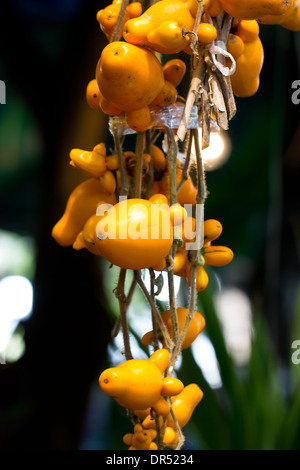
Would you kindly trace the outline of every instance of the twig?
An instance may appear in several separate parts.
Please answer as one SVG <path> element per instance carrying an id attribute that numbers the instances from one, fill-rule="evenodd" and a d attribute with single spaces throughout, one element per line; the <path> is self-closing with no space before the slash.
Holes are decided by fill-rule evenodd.
<path id="1" fill-rule="evenodd" d="M 184 109 L 182 118 L 177 131 L 177 135 L 180 140 L 183 141 L 185 137 L 187 131 L 190 118 L 194 104 L 199 95 L 199 91 L 205 74 L 206 68 L 205 63 L 203 60 L 203 48 L 199 52 L 199 56 L 197 59 L 195 68 L 193 70 L 191 82 Z"/>
<path id="2" fill-rule="evenodd" d="M 177 315 L 175 298 L 174 279 L 174 269 L 173 268 L 167 270 L 168 281 L 169 299 L 170 312 L 171 316 L 172 334 L 172 339 L 176 346 L 176 344 L 178 340 L 179 335 L 178 320 Z M 167 262 L 168 264 L 169 262 L 169 257 L 166 258 Z"/>
<path id="3" fill-rule="evenodd" d="M 168 163 L 169 181 L 169 202 L 170 206 L 176 203 L 177 194 L 176 181 L 176 172 L 177 154 L 178 152 L 174 134 L 173 129 L 167 128 L 168 149 L 167 154 Z"/>
<path id="4" fill-rule="evenodd" d="M 127 320 L 127 314 L 126 316 L 127 310 L 125 304 L 126 300 L 125 293 L 125 284 L 126 274 L 127 270 L 122 268 L 121 267 L 120 271 L 118 283 L 117 287 L 115 290 L 115 295 L 118 299 L 119 303 L 120 315 L 122 329 L 124 345 L 125 355 L 126 360 L 129 360 L 133 358 L 131 351 L 130 345 L 129 332 Z"/>
<path id="5" fill-rule="evenodd" d="M 191 133 L 189 130 L 189 136 L 188 143 L 185 156 L 185 160 L 184 165 L 182 169 L 182 173 L 181 180 L 177 188 L 177 194 L 179 191 L 187 180 L 188 178 L 188 172 L 190 161 L 191 156 L 192 142 Z"/>
<path id="6" fill-rule="evenodd" d="M 195 56 L 198 56 L 197 46 L 198 40 L 197 36 L 198 28 L 202 18 L 202 15 L 204 6 L 204 2 L 203 0 L 199 0 L 199 4 L 196 17 L 195 20 L 194 28 L 193 28 L 191 44 L 190 46 Z"/>
<path id="7" fill-rule="evenodd" d="M 147 176 L 147 183 L 146 187 L 147 195 L 147 200 L 151 197 L 153 189 L 154 179 L 154 170 L 152 158 L 150 160 L 148 173 Z M 150 129 L 149 129 L 145 131 L 147 132 L 146 133 L 145 152 L 150 155 L 151 155 L 151 136 L 152 134 Z"/>
<path id="8" fill-rule="evenodd" d="M 151 308 L 159 327 L 162 334 L 168 350 L 170 351 L 174 348 L 174 344 L 170 336 L 166 326 L 162 319 L 160 314 L 155 304 L 155 302 L 152 298 L 147 289 L 142 279 L 139 271 L 134 271 L 135 276 L 137 282 L 141 288 L 149 303 Z"/>
<path id="9" fill-rule="evenodd" d="M 119 192 L 120 196 L 127 196 L 129 191 L 129 187 L 127 175 L 124 163 L 122 149 L 119 135 L 115 132 L 114 131 L 113 135 L 115 147 L 116 152 L 118 156 L 118 160 L 120 172 L 121 182 L 121 188 Z"/>
<path id="10" fill-rule="evenodd" d="M 152 320 L 153 334 L 153 339 L 152 339 L 154 350 L 156 350 L 159 348 L 158 333 L 156 317 L 154 313 L 153 309 L 151 309 Z M 155 275 L 154 271 L 151 267 L 149 270 L 151 283 L 151 290 L 150 294 L 154 304 L 155 301 L 155 291 L 154 289 L 155 285 L 154 280 L 155 282 Z"/>
<path id="11" fill-rule="evenodd" d="M 129 3 L 129 0 L 123 0 L 121 6 L 117 22 L 113 33 L 110 42 L 118 41 L 120 39 L 121 35 L 122 24 L 123 24 L 125 12 L 127 7 Z"/>
<path id="12" fill-rule="evenodd" d="M 201 155 L 198 130 L 193 128 L 192 133 L 193 137 L 195 146 L 196 159 L 197 165 L 197 189 L 198 187 L 197 196 L 197 204 L 204 204 L 207 197 L 207 193 L 205 177 L 205 173 L 203 161 Z"/>
<path id="13" fill-rule="evenodd" d="M 145 139 L 145 132 L 138 132 L 137 136 L 136 149 L 135 171 L 134 176 L 134 197 L 139 198 L 141 197 L 142 179 L 143 162 L 143 158 Z"/>

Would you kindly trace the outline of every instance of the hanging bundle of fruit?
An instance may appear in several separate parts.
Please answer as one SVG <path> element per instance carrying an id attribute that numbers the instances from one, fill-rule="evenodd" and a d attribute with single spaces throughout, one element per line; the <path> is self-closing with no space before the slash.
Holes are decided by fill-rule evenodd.
<path id="1" fill-rule="evenodd" d="M 205 318 L 197 309 L 197 295 L 207 287 L 209 281 L 206 266 L 225 266 L 233 260 L 231 248 L 214 244 L 224 230 L 220 221 L 203 217 L 207 194 L 202 150 L 209 146 L 212 126 L 225 131 L 236 112 L 235 96 L 250 97 L 257 92 L 264 59 L 264 50 L 259 34 L 261 24 L 279 24 L 291 30 L 300 30 L 300 0 L 168 0 L 152 1 L 146 5 L 140 1 L 115 0 L 97 13 L 97 20 L 109 43 L 102 49 L 95 73 L 86 87 L 87 102 L 93 108 L 109 116 L 109 130 L 113 136 L 114 150 L 108 155 L 104 143 L 92 143 L 93 150 L 72 149 L 69 164 L 88 178 L 73 190 L 67 202 L 63 215 L 53 228 L 52 235 L 61 246 L 72 246 L 76 250 L 86 249 L 96 256 L 103 257 L 120 268 L 119 279 L 115 294 L 119 300 L 121 329 L 124 341 L 125 362 L 101 372 L 99 383 L 102 391 L 115 399 L 119 405 L 126 408 L 134 428 L 122 438 L 130 450 L 182 449 L 184 441 L 183 429 L 202 398 L 201 384 L 184 384 L 174 376 L 174 366 L 182 351 L 190 346 L 205 327 Z M 149 349 L 149 359 L 133 358 L 130 345 L 129 326 L 126 314 L 136 285 L 142 290 L 148 302 L 153 328 L 141 337 L 141 343 Z M 168 274 L 169 308 L 161 315 L 156 304 L 155 282 L 162 270 Z M 174 276 L 185 278 L 189 287 L 189 305 L 175 305 Z M 192 143 L 195 147 L 196 178 L 189 173 Z M 189 89 L 185 98 L 178 95 L 178 88 L 183 80 L 189 80 Z M 136 136 L 135 148 L 125 151 L 124 145 L 128 134 Z M 130 292 L 125 295 L 125 281 L 128 270 L 134 272 Z M 145 287 L 142 270 L 150 271 L 151 291 Z M 179 144 L 185 149 L 184 158 L 179 159 Z M 200 141 L 197 127 L 202 127 L 202 137 Z M 164 139 L 158 144 L 159 137 Z"/>

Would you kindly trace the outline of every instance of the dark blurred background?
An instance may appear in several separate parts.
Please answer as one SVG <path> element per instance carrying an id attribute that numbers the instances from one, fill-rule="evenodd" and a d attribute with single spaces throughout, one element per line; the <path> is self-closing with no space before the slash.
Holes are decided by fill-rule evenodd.
<path id="1" fill-rule="evenodd" d="M 107 360 L 106 350 L 113 321 L 108 306 L 105 287 L 106 275 L 96 259 L 90 253 L 59 247 L 51 237 L 51 228 L 61 216 L 67 199 L 72 190 L 84 177 L 69 166 L 69 151 L 73 148 L 92 149 L 95 144 L 102 141 L 110 144 L 106 116 L 88 107 L 85 97 L 86 84 L 94 77 L 95 67 L 102 49 L 107 42 L 96 21 L 96 12 L 108 3 L 78 0 L 43 1 L 31 0 L 1 2 L 0 78 L 6 84 L 6 104 L 0 104 L 0 279 L 13 275 L 20 275 L 30 280 L 33 287 L 33 307 L 27 318 L 15 323 L 12 332 L 20 352 L 12 348 L 0 367 L 0 449 L 54 449 L 52 450 L 102 449 L 112 444 L 107 435 L 103 408 L 94 397 L 97 378 Z M 276 26 L 261 26 L 261 37 L 266 53 L 259 92 L 251 98 L 237 100 L 238 113 L 229 126 L 232 150 L 229 161 L 221 168 L 207 174 L 207 183 L 210 193 L 206 207 L 206 218 L 221 219 L 224 229 L 221 244 L 230 246 L 235 254 L 235 262 L 221 273 L 224 286 L 234 286 L 246 293 L 265 321 L 279 367 L 285 395 L 290 392 L 291 343 L 296 340 L 294 327 L 298 312 L 300 235 L 299 188 L 300 166 L 300 106 L 292 103 L 292 82 L 300 78 L 300 33 L 293 33 Z M 0 314 L 0 328 L 4 328 L 4 308 Z"/>

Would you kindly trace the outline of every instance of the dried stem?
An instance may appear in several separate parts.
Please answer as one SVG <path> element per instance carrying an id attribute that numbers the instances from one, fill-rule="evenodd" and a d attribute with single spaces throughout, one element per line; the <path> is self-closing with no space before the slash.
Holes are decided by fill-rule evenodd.
<path id="1" fill-rule="evenodd" d="M 129 332 L 127 320 L 127 309 L 125 305 L 126 301 L 125 290 L 126 269 L 121 268 L 117 287 L 115 291 L 115 296 L 118 298 L 122 330 L 124 344 L 125 356 L 126 360 L 129 360 L 133 358 L 131 351 L 130 345 Z"/>
<path id="2" fill-rule="evenodd" d="M 148 291 L 141 277 L 141 275 L 139 271 L 134 271 L 136 280 L 142 290 L 150 305 L 153 314 L 157 322 L 166 344 L 167 349 L 170 351 L 174 348 L 174 344 L 171 338 L 164 322 L 163 321 L 155 303 Z"/>
<path id="3" fill-rule="evenodd" d="M 118 41 L 120 38 L 122 34 L 121 32 L 122 26 L 124 19 L 125 12 L 127 7 L 129 3 L 129 0 L 123 0 L 121 6 L 117 22 L 110 42 Z"/>
<path id="4" fill-rule="evenodd" d="M 204 2 L 203 0 L 199 0 L 199 4 L 196 17 L 194 26 L 193 31 L 191 43 L 191 48 L 196 56 L 198 56 L 197 45 L 198 41 L 197 34 L 198 28 L 202 18 L 202 15 L 204 6 Z"/>
<path id="5" fill-rule="evenodd" d="M 168 149 L 167 154 L 168 163 L 169 181 L 169 202 L 170 206 L 176 203 L 177 196 L 176 179 L 176 174 L 177 152 L 178 154 L 177 145 L 175 139 L 174 133 L 172 129 L 167 128 Z"/>
<path id="6" fill-rule="evenodd" d="M 156 350 L 159 348 L 158 333 L 156 317 L 154 313 L 153 309 L 151 309 L 152 320 L 153 334 L 152 345 L 153 343 L 154 350 Z M 155 279 L 155 275 L 154 271 L 151 267 L 149 270 L 151 283 L 151 289 L 150 294 L 153 301 L 154 304 L 155 302 L 155 282 L 154 284 Z"/>
<path id="7" fill-rule="evenodd" d="M 196 100 L 199 96 L 200 87 L 204 77 L 206 69 L 205 63 L 203 59 L 203 49 L 199 47 L 199 56 L 196 61 L 196 64 L 193 68 L 193 70 L 191 82 L 184 109 L 182 118 L 177 131 L 177 135 L 180 140 L 183 141 L 186 135 L 190 118 L 192 111 L 194 105 Z"/>
<path id="8" fill-rule="evenodd" d="M 119 167 L 120 171 L 121 183 L 121 188 L 119 192 L 120 196 L 127 196 L 129 191 L 129 187 L 127 174 L 124 163 L 123 156 L 122 148 L 120 140 L 120 136 L 115 132 L 114 131 L 113 135 L 115 147 L 116 152 L 118 156 Z"/>
<path id="9" fill-rule="evenodd" d="M 193 140 L 194 138 L 196 156 L 197 168 L 197 189 L 198 187 L 197 196 L 197 204 L 204 204 L 207 196 L 207 192 L 205 178 L 205 174 L 203 160 L 202 160 L 200 147 L 198 130 L 193 128 L 192 132 Z"/>
<path id="10" fill-rule="evenodd" d="M 186 152 L 184 165 L 182 169 L 182 175 L 181 180 L 177 188 L 177 194 L 179 191 L 187 180 L 188 178 L 188 172 L 190 161 L 191 154 L 192 144 L 191 132 L 189 132 L 189 136 L 187 148 Z"/>
<path id="11" fill-rule="evenodd" d="M 175 344 L 175 346 L 178 340 L 179 334 L 179 332 L 178 321 L 176 307 L 175 297 L 174 280 L 174 270 L 172 269 L 168 269 L 167 271 L 168 279 L 169 301 L 172 329 L 172 337 Z M 167 257 L 167 264 L 169 261 L 169 257 Z"/>
<path id="12" fill-rule="evenodd" d="M 142 181 L 143 159 L 144 148 L 145 142 L 145 132 L 138 132 L 137 136 L 136 149 L 135 171 L 134 176 L 134 197 L 139 198 L 141 197 Z"/>

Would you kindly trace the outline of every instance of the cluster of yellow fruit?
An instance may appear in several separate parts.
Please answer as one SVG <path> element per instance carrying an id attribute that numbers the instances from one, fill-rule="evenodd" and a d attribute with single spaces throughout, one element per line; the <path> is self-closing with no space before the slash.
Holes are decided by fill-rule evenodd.
<path id="1" fill-rule="evenodd" d="M 153 418 L 153 411 L 159 418 L 159 427 L 165 431 L 162 439 L 164 446 L 175 447 L 178 443 L 178 433 L 188 422 L 195 408 L 203 397 L 203 391 L 195 384 L 191 384 L 185 387 L 181 381 L 175 378 L 164 375 L 169 362 L 169 353 L 165 348 L 156 350 L 148 359 L 136 359 L 128 360 L 116 367 L 107 369 L 100 375 L 99 382 L 101 389 L 107 394 L 113 397 L 120 405 L 133 412 L 135 417 L 139 419 L 141 423 L 134 425 L 134 433 L 128 433 L 122 438 L 125 444 L 130 445 L 129 450 L 157 450 L 157 444 L 153 442 L 157 435 L 157 422 Z M 175 418 L 170 414 L 171 406 Z M 163 397 L 171 397 L 169 402 Z"/>
<path id="2" fill-rule="evenodd" d="M 155 106 L 168 106 L 175 103 L 177 98 L 176 87 L 180 82 L 171 80 L 164 75 L 163 67 L 151 51 L 163 54 L 176 54 L 183 51 L 189 54 L 194 54 L 191 46 L 199 4 L 199 0 L 162 0 L 154 4 L 143 13 L 140 2 L 129 3 L 121 28 L 124 41 L 115 41 L 105 47 L 97 65 L 94 88 L 101 97 L 100 108 L 109 115 L 123 115 L 131 128 L 140 131 L 147 129 L 153 121 L 151 110 L 155 112 Z M 227 50 L 236 61 L 236 69 L 231 78 L 233 91 L 236 96 L 244 97 L 253 95 L 259 87 L 259 78 L 264 59 L 264 51 L 259 35 L 259 23 L 278 24 L 293 30 L 300 30 L 300 11 L 299 0 L 276 0 L 272 1 L 258 0 L 251 0 L 244 2 L 237 0 L 205 0 L 203 4 L 203 13 L 197 29 L 197 39 L 199 44 L 208 45 L 217 40 L 217 29 L 211 21 L 224 11 L 233 17 L 232 26 L 227 45 Z M 122 0 L 114 0 L 112 4 L 97 13 L 97 18 L 101 27 L 109 40 L 116 25 Z"/>
<path id="3" fill-rule="evenodd" d="M 264 55 L 263 47 L 259 35 L 259 23 L 281 25 L 292 30 L 300 30 L 300 0 L 162 0 L 154 3 L 143 13 L 141 2 L 115 1 L 97 13 L 97 20 L 110 43 L 103 50 L 96 68 L 96 76 L 87 85 L 86 94 L 88 105 L 112 117 L 118 116 L 139 136 L 148 132 L 148 145 L 144 139 L 140 151 L 124 151 L 119 140 L 113 154 L 107 155 L 105 143 L 97 144 L 92 151 L 72 149 L 69 164 L 88 178 L 73 190 L 67 202 L 63 215 L 53 228 L 52 235 L 61 246 L 72 246 L 76 250 L 86 249 L 124 270 L 133 270 L 136 274 L 139 270 L 150 269 L 154 272 L 165 270 L 170 274 L 185 277 L 192 291 L 203 291 L 209 283 L 205 266 L 225 266 L 234 258 L 230 248 L 212 244 L 222 233 L 222 224 L 214 219 L 205 220 L 198 228 L 196 216 L 190 216 L 184 206 L 189 205 L 195 209 L 198 201 L 199 190 L 176 156 L 166 153 L 151 139 L 155 130 L 173 137 L 175 130 L 156 125 L 155 114 L 178 103 L 177 87 L 186 75 L 186 63 L 178 58 L 172 58 L 163 65 L 160 56 L 184 52 L 193 57 L 195 53 L 194 42 L 200 47 L 209 49 L 213 43 L 220 47 L 218 24 L 215 20 L 225 13 L 231 17 L 230 29 L 227 33 L 226 43 L 221 42 L 235 63 L 235 70 L 230 77 L 233 94 L 242 97 L 251 96 L 257 91 Z M 189 308 L 171 306 L 153 324 L 153 331 L 146 332 L 141 339 L 142 345 L 155 349 L 148 359 L 128 359 L 116 367 L 105 370 L 100 376 L 99 383 L 102 390 L 131 412 L 134 430 L 124 436 L 123 441 L 132 450 L 153 450 L 167 447 L 180 448 L 183 442 L 181 430 L 187 423 L 204 395 L 197 384 L 185 385 L 172 376 L 175 361 L 181 351 L 189 347 L 206 326 L 204 318 L 191 302 Z M 203 239 L 201 246 L 197 245 L 198 260 L 193 259 L 193 244 L 201 230 Z M 128 185 L 126 196 L 118 201 L 118 197 L 123 194 L 124 175 Z M 153 294 L 151 310 L 156 300 Z"/>

